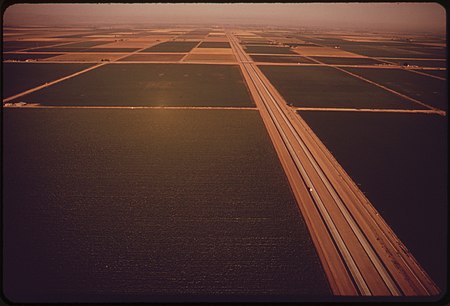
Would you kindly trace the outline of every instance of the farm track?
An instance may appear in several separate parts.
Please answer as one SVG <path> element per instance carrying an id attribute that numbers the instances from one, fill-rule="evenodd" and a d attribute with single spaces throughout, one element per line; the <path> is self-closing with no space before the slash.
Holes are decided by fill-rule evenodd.
<path id="1" fill-rule="evenodd" d="M 330 284 L 333 294 L 340 296 L 431 296 L 440 294 L 439 289 L 393 232 L 360 190 L 304 121 L 296 114 L 295 109 L 288 107 L 286 102 L 244 51 L 232 33 L 226 33 L 242 69 L 243 74 L 283 166 L 298 204 L 307 224 L 321 262 Z"/>

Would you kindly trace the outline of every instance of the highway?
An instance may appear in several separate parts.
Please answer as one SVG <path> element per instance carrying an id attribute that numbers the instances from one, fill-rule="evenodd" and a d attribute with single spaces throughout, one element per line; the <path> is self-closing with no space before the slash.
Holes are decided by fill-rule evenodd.
<path id="1" fill-rule="evenodd" d="M 305 220 L 333 293 L 338 296 L 431 296 L 440 294 L 439 289 L 385 222 L 361 191 L 308 126 L 285 101 L 242 48 L 233 33 L 227 32 L 232 48 L 241 67 L 244 78 L 253 97 L 285 171 L 301 212 Z"/>

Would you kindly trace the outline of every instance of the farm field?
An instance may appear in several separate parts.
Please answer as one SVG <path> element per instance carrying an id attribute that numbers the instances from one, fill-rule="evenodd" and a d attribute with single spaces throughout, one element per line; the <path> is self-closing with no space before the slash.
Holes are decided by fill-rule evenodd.
<path id="1" fill-rule="evenodd" d="M 254 53 L 259 54 L 257 53 L 266 54 L 296 54 L 290 50 L 291 49 L 287 47 L 283 47 L 263 46 L 256 46 L 248 45 L 246 46 L 245 47 L 245 51 L 248 53 Z"/>
<path id="2" fill-rule="evenodd" d="M 436 76 L 441 77 L 447 79 L 447 70 L 418 70 L 416 71 L 422 72 Z M 447 89 L 448 91 L 448 88 Z"/>
<path id="3" fill-rule="evenodd" d="M 250 57 L 256 62 L 262 62 L 283 63 L 313 63 L 312 61 L 304 57 L 298 56 L 281 56 L 261 55 L 256 55 L 254 54 Z"/>
<path id="4" fill-rule="evenodd" d="M 18 296 L 20 301 L 147 301 L 178 301 L 222 299 L 229 300 L 280 300 L 312 295 L 329 296 L 330 292 L 307 229 L 297 207 L 284 174 L 258 112 L 246 111 L 83 109 L 5 109 L 4 114 L 4 213 L 9 217 L 4 219 L 4 274 L 8 296 Z M 9 291 L 18 287 L 22 288 L 22 292 Z"/>
<path id="5" fill-rule="evenodd" d="M 164 42 L 159 44 L 143 50 L 143 51 L 140 52 L 188 52 L 192 49 L 197 45 L 198 45 L 200 41 L 191 41 L 187 42 L 179 41 L 170 41 L 168 42 Z"/>
<path id="6" fill-rule="evenodd" d="M 343 68 L 346 70 L 378 83 L 392 89 L 435 107 L 447 110 L 448 108 L 446 81 L 433 78 L 419 74 L 413 73 L 400 69 L 391 69 L 387 70 L 379 69 L 349 68 Z"/>
<path id="7" fill-rule="evenodd" d="M 251 107 L 253 104 L 243 80 L 240 71 L 237 66 L 227 65 L 188 65 L 166 64 L 114 64 L 101 67 L 22 97 L 20 97 L 20 101 L 28 103 L 39 103 L 43 105 L 92 105 L 115 106 L 234 106 Z"/>
<path id="8" fill-rule="evenodd" d="M 203 42 L 197 47 L 200 48 L 230 48 L 230 46 L 229 42 L 215 42 L 205 41 L 207 42 Z"/>
<path id="9" fill-rule="evenodd" d="M 17 61 L 36 60 L 40 60 L 52 57 L 54 57 L 62 54 L 53 54 L 55 53 L 47 54 L 37 54 L 25 53 L 27 54 L 19 53 L 6 53 L 8 54 L 3 54 L 3 60 L 6 61 Z"/>
<path id="10" fill-rule="evenodd" d="M 90 67 L 92 64 L 63 64 L 65 65 L 49 63 L 44 64 L 42 63 L 3 63 L 3 97 L 6 98 L 32 88 L 43 84 L 46 82 L 52 81 Z"/>
<path id="11" fill-rule="evenodd" d="M 329 67 L 298 67 L 276 66 L 258 66 L 261 70 L 278 90 L 288 103 L 301 107 L 327 107 L 378 108 L 423 109 L 424 107 L 420 105 L 412 103 L 405 99 L 394 94 L 385 91 L 375 86 Z"/>
<path id="12" fill-rule="evenodd" d="M 185 55 L 186 54 L 153 54 L 138 53 L 131 55 L 119 60 L 120 61 L 165 61 L 176 62 L 182 59 Z"/>
<path id="13" fill-rule="evenodd" d="M 75 52 L 102 52 L 100 53 L 117 52 L 125 53 L 132 52 L 138 50 L 138 48 L 104 48 L 96 47 L 98 48 L 91 47 L 93 48 L 85 47 L 71 47 L 73 48 L 68 47 L 60 46 L 62 47 L 57 47 L 41 48 L 29 50 L 28 52 L 54 52 L 58 53 Z"/>
<path id="14" fill-rule="evenodd" d="M 347 172 L 361 188 L 371 202 L 423 266 L 441 286 L 445 286 L 445 269 L 441 269 L 446 263 L 446 241 L 447 189 L 448 140 L 446 136 L 448 121 L 445 117 L 416 114 L 328 112 L 304 111 L 299 113 Z"/>
<path id="15" fill-rule="evenodd" d="M 323 63 L 333 65 L 378 65 L 382 63 L 382 62 L 376 60 L 371 58 L 348 57 L 317 57 L 313 56 L 311 57 Z"/>
<path id="16" fill-rule="evenodd" d="M 428 67 L 433 67 L 446 68 L 446 64 L 447 64 L 445 60 L 421 60 L 401 59 L 396 59 L 386 58 L 388 59 L 384 59 L 384 60 L 395 63 L 405 66 L 409 66 Z"/>

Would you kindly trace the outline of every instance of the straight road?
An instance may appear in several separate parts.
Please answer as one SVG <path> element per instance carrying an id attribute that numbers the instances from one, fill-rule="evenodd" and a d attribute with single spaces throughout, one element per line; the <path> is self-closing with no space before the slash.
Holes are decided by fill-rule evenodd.
<path id="1" fill-rule="evenodd" d="M 244 51 L 233 33 L 226 32 L 233 50 L 240 64 L 243 74 L 287 175 L 299 207 L 306 221 L 323 267 L 334 294 L 344 296 L 431 296 L 440 294 L 439 289 L 385 222 L 360 190 L 304 121 L 286 103 L 277 91 Z"/>

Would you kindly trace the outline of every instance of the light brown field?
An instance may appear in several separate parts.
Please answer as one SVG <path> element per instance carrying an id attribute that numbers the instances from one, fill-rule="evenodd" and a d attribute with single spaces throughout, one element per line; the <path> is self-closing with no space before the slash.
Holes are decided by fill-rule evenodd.
<path id="1" fill-rule="evenodd" d="M 360 55 L 341 50 L 342 49 L 331 48 L 327 47 L 307 46 L 303 46 L 294 48 L 292 50 L 302 55 L 309 56 L 321 56 L 328 57 L 326 56 L 335 57 L 365 57 Z"/>
<path id="2" fill-rule="evenodd" d="M 194 48 L 191 52 L 191 54 L 233 54 L 233 52 L 231 48 Z"/>
<path id="3" fill-rule="evenodd" d="M 103 59 L 107 59 L 110 61 L 118 58 L 124 55 L 125 54 L 117 53 L 67 53 L 65 54 L 56 56 L 45 59 L 42 61 L 100 61 Z"/>
<path id="4" fill-rule="evenodd" d="M 186 62 L 198 62 L 196 61 L 203 62 L 236 62 L 236 57 L 232 54 L 194 54 L 190 53 L 184 60 Z"/>

